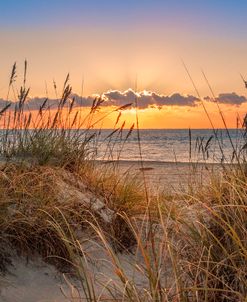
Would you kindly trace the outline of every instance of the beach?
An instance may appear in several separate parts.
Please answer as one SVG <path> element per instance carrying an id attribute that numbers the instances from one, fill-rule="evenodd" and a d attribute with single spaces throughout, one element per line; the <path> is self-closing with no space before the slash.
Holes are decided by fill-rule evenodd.
<path id="1" fill-rule="evenodd" d="M 246 55 L 247 1 L 161 1 L 66 0 L 40 1 L 21 0 L 5 1 L 0 2 L 0 35 L 1 39 L 0 70 L 0 302 L 247 302 L 247 64 Z"/>
<path id="2" fill-rule="evenodd" d="M 132 161 L 122 160 L 118 161 L 104 161 L 99 163 L 104 169 L 104 166 L 116 166 L 120 173 L 124 174 L 129 173 L 134 174 L 138 177 L 143 180 L 144 176 L 151 191 L 159 189 L 162 190 L 168 190 L 172 192 L 181 191 L 187 191 L 190 186 L 194 186 L 194 188 L 202 185 L 206 185 L 209 181 L 213 173 L 219 173 L 222 169 L 222 165 L 215 163 L 200 163 L 172 162 L 150 161 Z"/>

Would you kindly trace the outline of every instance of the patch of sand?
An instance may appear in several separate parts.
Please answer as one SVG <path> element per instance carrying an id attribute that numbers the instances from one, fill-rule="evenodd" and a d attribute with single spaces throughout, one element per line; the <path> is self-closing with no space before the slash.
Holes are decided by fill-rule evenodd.
<path id="1" fill-rule="evenodd" d="M 136 173 L 141 178 L 143 178 L 143 172 L 150 187 L 156 190 L 159 189 L 163 190 L 167 189 L 173 192 L 179 190 L 187 190 L 189 186 L 199 186 L 209 181 L 209 177 L 212 172 L 217 173 L 222 169 L 220 164 L 189 163 L 162 162 L 152 161 L 144 161 L 143 165 L 137 161 L 124 161 L 113 162 L 101 162 L 100 165 L 116 165 L 119 169 L 121 173 L 132 172 Z"/>

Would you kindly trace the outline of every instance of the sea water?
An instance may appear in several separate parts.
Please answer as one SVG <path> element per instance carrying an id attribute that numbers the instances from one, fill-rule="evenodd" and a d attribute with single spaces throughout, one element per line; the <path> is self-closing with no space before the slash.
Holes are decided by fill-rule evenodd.
<path id="1" fill-rule="evenodd" d="M 236 156 L 243 157 L 244 155 L 243 147 L 245 143 L 244 132 L 242 129 L 220 129 L 216 130 L 208 129 L 143 129 L 139 130 L 139 140 L 137 130 L 133 130 L 129 136 L 129 130 L 123 130 L 122 133 L 116 132 L 111 135 L 114 130 L 107 129 L 98 131 L 97 140 L 97 159 L 114 160 L 118 159 L 123 160 L 135 161 L 141 159 L 145 161 L 174 162 L 206 162 L 210 163 L 229 162 L 236 161 Z"/>

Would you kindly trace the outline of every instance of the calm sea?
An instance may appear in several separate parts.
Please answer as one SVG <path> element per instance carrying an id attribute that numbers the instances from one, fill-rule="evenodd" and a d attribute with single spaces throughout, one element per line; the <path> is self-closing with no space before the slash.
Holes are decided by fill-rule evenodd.
<path id="1" fill-rule="evenodd" d="M 155 130 L 140 130 L 140 141 L 143 160 L 148 161 L 175 162 L 207 162 L 211 163 L 220 162 L 230 162 L 234 157 L 234 153 L 243 154 L 242 147 L 244 145 L 243 130 L 237 129 L 229 129 L 231 140 L 230 140 L 226 130 L 217 130 L 216 136 L 213 130 L 201 129 L 190 130 L 178 129 L 169 129 Z M 117 159 L 135 161 L 140 159 L 137 131 L 135 129 L 127 139 L 128 130 L 124 130 L 122 134 L 116 133 L 111 136 L 109 141 L 109 135 L 114 130 L 102 130 L 97 138 L 97 144 L 98 148 L 97 155 L 97 159 Z"/>

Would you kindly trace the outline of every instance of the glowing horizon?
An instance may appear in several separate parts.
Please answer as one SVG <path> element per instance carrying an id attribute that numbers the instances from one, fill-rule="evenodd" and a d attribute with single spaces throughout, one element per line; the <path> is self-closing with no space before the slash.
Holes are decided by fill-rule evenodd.
<path id="1" fill-rule="evenodd" d="M 136 112 L 139 118 L 140 128 L 147 129 L 179 129 L 183 128 L 186 129 L 211 128 L 213 123 L 214 128 L 223 128 L 225 127 L 220 115 L 218 105 L 223 113 L 228 127 L 231 128 L 241 127 L 244 116 L 247 110 L 247 97 L 240 95 L 235 94 L 237 93 L 219 94 L 215 99 L 208 96 L 200 99 L 193 95 L 184 95 L 177 93 L 170 95 L 165 95 L 145 90 L 136 92 L 131 89 L 125 91 L 111 90 L 105 92 L 101 95 L 93 95 L 86 97 L 80 96 L 72 92 L 67 101 L 68 106 L 73 103 L 73 108 L 74 112 L 79 111 L 82 118 L 89 113 L 95 98 L 101 98 L 103 101 L 99 108 L 99 116 L 107 116 L 100 124 L 100 128 L 110 128 L 119 127 L 124 121 L 127 128 L 136 123 Z M 49 97 L 47 102 L 45 97 L 37 98 L 39 97 L 32 98 L 28 97 L 24 106 L 24 111 L 31 112 L 39 111 L 45 101 L 45 109 L 53 110 L 58 108 L 59 98 L 50 99 Z M 15 102 L 13 101 L 0 99 L 0 107 L 3 108 L 7 104 L 11 104 L 10 110 L 15 111 Z M 115 123 L 119 112 L 121 112 L 121 117 L 117 126 Z M 208 119 L 205 108 L 209 114 L 211 121 Z M 98 122 L 96 126 L 99 126 Z"/>

